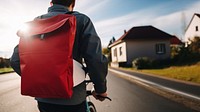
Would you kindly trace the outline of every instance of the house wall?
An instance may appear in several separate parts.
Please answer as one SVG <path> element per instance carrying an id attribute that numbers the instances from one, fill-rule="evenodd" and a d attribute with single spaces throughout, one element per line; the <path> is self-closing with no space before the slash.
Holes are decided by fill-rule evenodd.
<path id="1" fill-rule="evenodd" d="M 148 57 L 152 59 L 165 59 L 170 58 L 170 40 L 168 39 L 164 40 L 134 40 L 133 42 L 133 40 L 125 42 L 127 43 L 127 64 L 132 64 L 132 62 L 135 58 L 142 57 Z M 165 44 L 165 53 L 163 54 L 157 54 L 156 51 L 156 44 Z"/>
<path id="2" fill-rule="evenodd" d="M 126 62 L 127 61 L 126 48 L 126 43 L 124 42 L 121 43 L 111 48 L 111 50 L 112 62 Z"/>
<path id="3" fill-rule="evenodd" d="M 199 17 L 195 15 L 192 21 L 191 22 L 189 27 L 188 25 L 188 28 L 186 32 L 185 33 L 185 42 L 188 42 L 189 37 L 191 39 L 196 36 L 200 36 L 200 18 Z M 198 27 L 198 31 L 196 31 L 196 27 Z"/>

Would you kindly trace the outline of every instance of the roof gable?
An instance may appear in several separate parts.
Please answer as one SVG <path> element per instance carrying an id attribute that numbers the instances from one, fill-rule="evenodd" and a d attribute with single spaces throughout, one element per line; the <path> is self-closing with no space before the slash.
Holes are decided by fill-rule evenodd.
<path id="1" fill-rule="evenodd" d="M 195 13 L 196 14 L 200 19 L 200 14 Z"/>
<path id="2" fill-rule="evenodd" d="M 195 16 L 195 15 L 200 18 L 200 14 L 196 13 L 195 12 L 187 27 L 185 30 L 186 31 L 187 31 Z"/>
<path id="3" fill-rule="evenodd" d="M 138 27 L 134 27 L 128 31 L 126 35 L 125 35 L 123 39 L 158 39 L 171 38 L 171 35 L 164 32 L 152 26 L 140 26 Z"/>

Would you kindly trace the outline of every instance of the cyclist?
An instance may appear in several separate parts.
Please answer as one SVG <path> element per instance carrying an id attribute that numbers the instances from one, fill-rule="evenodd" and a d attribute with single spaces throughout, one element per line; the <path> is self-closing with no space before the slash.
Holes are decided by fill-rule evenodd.
<path id="1" fill-rule="evenodd" d="M 49 18 L 55 16 L 59 14 L 63 14 L 68 13 L 72 14 L 76 17 L 77 25 L 76 33 L 73 51 L 73 59 L 79 62 L 80 63 L 82 63 L 82 58 L 83 58 L 87 66 L 88 71 L 90 79 L 91 79 L 94 84 L 94 89 L 93 96 L 97 99 L 101 101 L 105 99 L 101 97 L 97 97 L 97 95 L 99 95 L 105 97 L 107 96 L 106 90 L 107 92 L 106 79 L 108 69 L 107 65 L 108 65 L 106 57 L 102 55 L 101 48 L 101 44 L 100 39 L 96 32 L 92 22 L 91 22 L 90 18 L 85 15 L 75 11 L 73 11 L 73 9 L 75 5 L 75 0 L 52 0 L 50 4 L 52 5 L 48 9 L 48 13 L 37 17 L 38 19 Z M 86 86 L 84 82 L 82 82 L 73 88 L 73 94 L 72 98 L 68 99 L 56 98 L 35 98 L 37 101 L 40 112 L 85 112 L 86 110 Z M 20 61 L 19 57 L 18 46 L 16 46 L 14 50 L 13 54 L 11 58 L 11 65 L 16 72 L 20 75 Z"/>

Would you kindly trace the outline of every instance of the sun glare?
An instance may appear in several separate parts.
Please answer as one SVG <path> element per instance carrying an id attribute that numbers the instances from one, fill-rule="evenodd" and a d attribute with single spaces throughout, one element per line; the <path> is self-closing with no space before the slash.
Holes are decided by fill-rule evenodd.
<path id="1" fill-rule="evenodd" d="M 20 29 L 20 31 L 24 32 L 24 33 L 28 32 L 30 28 L 27 24 L 23 24 Z"/>

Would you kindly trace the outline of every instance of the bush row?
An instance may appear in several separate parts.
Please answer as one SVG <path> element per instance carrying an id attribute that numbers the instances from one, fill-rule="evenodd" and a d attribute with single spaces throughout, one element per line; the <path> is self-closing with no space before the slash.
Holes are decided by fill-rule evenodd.
<path id="1" fill-rule="evenodd" d="M 138 57 L 140 58 L 136 58 L 136 59 L 132 61 L 132 67 L 136 68 L 137 69 L 151 69 L 162 68 L 170 65 L 171 62 L 170 59 L 160 60 L 154 60 L 147 57 Z"/>
<path id="2" fill-rule="evenodd" d="M 0 58 L 0 68 L 6 68 L 10 67 L 10 60 L 9 59 L 5 59 L 1 57 Z"/>

